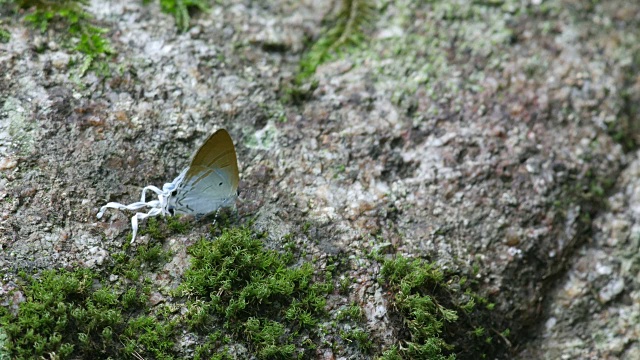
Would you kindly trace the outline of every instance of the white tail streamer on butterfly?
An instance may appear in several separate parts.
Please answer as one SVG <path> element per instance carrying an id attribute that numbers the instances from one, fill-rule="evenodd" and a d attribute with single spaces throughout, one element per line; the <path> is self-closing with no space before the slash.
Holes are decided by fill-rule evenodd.
<path id="1" fill-rule="evenodd" d="M 236 154 L 232 139 L 226 130 L 220 129 L 211 135 L 195 154 L 189 167 L 185 169 L 170 183 L 164 183 L 162 190 L 154 186 L 147 186 L 143 188 L 140 201 L 127 205 L 115 202 L 110 202 L 102 206 L 97 215 L 98 219 L 102 217 L 107 208 L 135 211 L 144 208 L 150 209 L 147 213 L 137 212 L 131 219 L 133 233 L 131 243 L 135 240 L 138 227 L 138 221 L 152 216 L 182 214 L 192 215 L 198 218 L 217 211 L 224 207 L 230 207 L 235 205 L 239 180 L 239 173 Z M 146 190 L 154 192 L 158 196 L 157 200 L 146 201 Z"/>

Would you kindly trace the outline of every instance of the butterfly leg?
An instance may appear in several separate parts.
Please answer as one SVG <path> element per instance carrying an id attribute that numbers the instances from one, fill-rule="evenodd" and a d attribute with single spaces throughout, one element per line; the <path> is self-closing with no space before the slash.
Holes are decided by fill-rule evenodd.
<path id="1" fill-rule="evenodd" d="M 159 196 L 163 195 L 166 196 L 167 194 L 155 186 L 151 185 L 143 188 L 140 202 L 146 203 L 146 192 L 147 190 L 151 191 L 155 193 Z"/>
<path id="2" fill-rule="evenodd" d="M 213 221 L 212 226 L 216 226 L 215 225 L 217 221 L 218 216 L 220 212 L 220 208 L 218 208 L 215 213 Z"/>
<path id="3" fill-rule="evenodd" d="M 132 244 L 135 240 L 137 234 L 138 224 L 138 220 L 142 220 L 147 218 L 148 217 L 156 216 L 161 213 L 163 213 L 162 209 L 161 209 L 157 207 L 153 207 L 149 212 L 145 213 L 143 213 L 139 212 L 134 215 L 131 220 L 132 226 L 132 238 L 131 242 Z"/>
<path id="4" fill-rule="evenodd" d="M 104 214 L 107 208 L 112 208 L 122 210 L 136 210 L 146 206 L 148 206 L 148 204 L 143 202 L 137 202 L 127 205 L 115 202 L 110 202 L 105 205 L 101 207 L 99 212 L 98 213 L 96 217 L 100 219 Z"/>

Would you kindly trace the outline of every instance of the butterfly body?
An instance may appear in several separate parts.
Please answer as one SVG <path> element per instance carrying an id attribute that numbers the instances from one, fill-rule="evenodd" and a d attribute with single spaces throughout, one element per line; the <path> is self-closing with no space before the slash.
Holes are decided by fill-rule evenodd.
<path id="1" fill-rule="evenodd" d="M 237 195 L 237 191 L 239 180 L 239 173 L 236 154 L 232 139 L 226 130 L 220 129 L 211 135 L 203 145 L 199 148 L 191 162 L 190 166 L 182 171 L 172 182 L 164 184 L 162 190 L 154 186 L 148 186 L 143 189 L 140 201 L 127 205 L 111 202 L 102 207 L 98 214 L 98 218 L 102 217 L 107 208 L 134 210 L 142 208 L 151 208 L 147 213 L 136 213 L 131 219 L 133 232 L 132 243 L 135 239 L 139 220 L 150 216 L 182 214 L 194 216 L 198 218 L 217 211 L 221 208 L 234 206 Z M 158 196 L 158 200 L 146 201 L 145 194 L 147 190 L 155 192 Z"/>

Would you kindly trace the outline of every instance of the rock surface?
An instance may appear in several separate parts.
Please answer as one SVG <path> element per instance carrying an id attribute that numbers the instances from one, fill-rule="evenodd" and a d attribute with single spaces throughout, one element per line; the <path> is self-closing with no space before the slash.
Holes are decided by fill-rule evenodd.
<path id="1" fill-rule="evenodd" d="M 222 1 L 194 17 L 189 31 L 177 33 L 173 19 L 153 5 L 122 1 L 93 1 L 89 10 L 106 29 L 117 55 L 109 61 L 117 71 L 105 80 L 91 72 L 82 78 L 68 60 L 77 55 L 61 46 L 55 34 L 40 35 L 15 16 L 2 18 L 11 28 L 11 41 L 0 45 L 0 271 L 101 265 L 112 250 L 121 247 L 130 228 L 128 214 L 110 210 L 101 221 L 94 216 L 107 201 L 134 202 L 143 186 L 173 180 L 208 134 L 221 127 L 228 129 L 236 143 L 242 173 L 240 213 L 257 215 L 256 226 L 268 231 L 276 246 L 279 237 L 308 223 L 310 241 L 303 244 L 318 258 L 345 253 L 353 259 L 344 276 L 356 279 L 349 299 L 337 299 L 335 307 L 355 301 L 362 304 L 373 332 L 381 339 L 387 338 L 387 304 L 376 281 L 377 266 L 364 256 L 374 249 L 429 258 L 450 269 L 479 267 L 478 278 L 511 324 L 522 358 L 637 358 L 640 309 L 638 267 L 638 155 L 619 140 L 636 142 L 640 93 L 640 4 L 620 0 L 595 4 L 572 0 L 483 2 L 450 1 L 422 3 L 407 0 L 377 3 L 377 17 L 367 26 L 364 43 L 324 63 L 316 72 L 317 87 L 299 105 L 280 101 L 296 74 L 306 41 L 320 36 L 323 16 L 333 11 L 329 3 Z M 166 271 L 177 278 L 185 259 L 173 260 Z M 187 243 L 207 232 L 207 224 L 196 224 Z M 44 52 L 36 52 L 36 40 L 47 44 Z"/>
<path id="2" fill-rule="evenodd" d="M 578 249 L 567 272 L 547 296 L 547 310 L 542 320 L 541 337 L 528 346 L 521 358 L 560 359 L 637 359 L 640 355 L 640 346 L 637 341 L 640 331 L 640 293 L 639 288 L 640 276 L 640 226 L 637 222 L 639 218 L 640 190 L 638 184 L 640 165 L 637 152 L 632 155 L 633 159 L 621 174 L 612 195 L 608 199 L 609 208 L 593 220 L 593 235 L 588 242 Z"/>

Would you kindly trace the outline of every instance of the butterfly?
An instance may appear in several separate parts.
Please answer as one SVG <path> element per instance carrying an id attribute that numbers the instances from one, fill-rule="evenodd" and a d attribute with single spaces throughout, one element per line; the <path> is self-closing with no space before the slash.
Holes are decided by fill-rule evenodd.
<path id="1" fill-rule="evenodd" d="M 98 219 L 102 217 L 107 208 L 111 208 L 134 211 L 143 208 L 151 208 L 147 213 L 137 212 L 131 219 L 133 233 L 131 242 L 135 242 L 138 226 L 138 221 L 152 216 L 181 214 L 192 215 L 198 218 L 218 211 L 222 208 L 235 206 L 239 179 L 239 174 L 236 151 L 232 140 L 226 129 L 220 129 L 211 135 L 198 150 L 192 160 L 189 167 L 185 169 L 171 182 L 163 185 L 162 190 L 152 185 L 143 188 L 140 201 L 127 205 L 114 202 L 110 202 L 102 206 L 97 215 Z M 158 196 L 157 200 L 146 201 L 146 191 L 152 191 Z"/>

